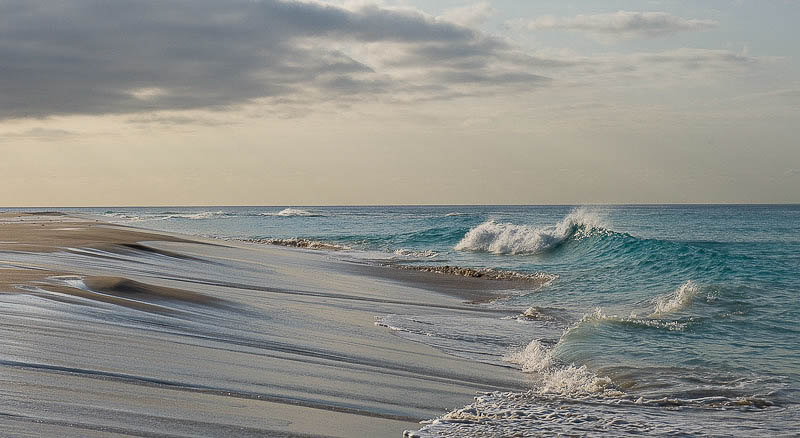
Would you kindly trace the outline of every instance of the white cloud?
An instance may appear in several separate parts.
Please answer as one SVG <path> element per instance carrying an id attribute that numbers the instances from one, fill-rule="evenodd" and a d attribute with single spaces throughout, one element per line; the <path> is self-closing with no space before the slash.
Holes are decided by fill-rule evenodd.
<path id="1" fill-rule="evenodd" d="M 607 13 L 591 15 L 580 15 L 570 18 L 543 16 L 533 20 L 519 20 L 509 23 L 514 27 L 532 30 L 540 30 L 553 29 L 585 32 L 603 38 L 629 38 L 644 37 L 649 38 L 663 36 L 684 31 L 701 31 L 716 27 L 718 23 L 711 20 L 687 19 L 675 16 L 665 12 L 643 12 L 620 11 L 613 13 Z"/>
<path id="2" fill-rule="evenodd" d="M 482 2 L 446 10 L 441 16 L 441 19 L 466 26 L 472 27 L 476 27 L 486 22 L 495 12 L 494 8 L 487 2 Z"/>

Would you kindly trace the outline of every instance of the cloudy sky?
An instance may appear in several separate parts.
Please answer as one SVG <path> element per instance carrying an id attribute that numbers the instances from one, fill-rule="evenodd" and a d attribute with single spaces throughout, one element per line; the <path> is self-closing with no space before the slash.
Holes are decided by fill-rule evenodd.
<path id="1" fill-rule="evenodd" d="M 305 0 L 76 1 L 0 0 L 0 206 L 428 204 L 739 202 L 800 202 L 800 29 L 796 25 L 800 4 L 797 0 L 607 1 Z"/>

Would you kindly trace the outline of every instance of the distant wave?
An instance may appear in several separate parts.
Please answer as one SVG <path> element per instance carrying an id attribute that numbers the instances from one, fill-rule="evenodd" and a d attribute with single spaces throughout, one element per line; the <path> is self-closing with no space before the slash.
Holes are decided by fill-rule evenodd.
<path id="1" fill-rule="evenodd" d="M 271 212 L 261 213 L 262 216 L 292 217 L 323 217 L 326 215 L 305 210 L 293 208 L 287 208 L 277 212 Z"/>
<path id="2" fill-rule="evenodd" d="M 172 219 L 182 219 L 197 220 L 227 217 L 233 216 L 232 214 L 222 211 L 188 212 L 176 212 L 170 211 L 155 213 L 148 213 L 132 214 L 125 212 L 106 211 L 103 215 L 107 217 L 115 218 L 130 222 L 153 221 L 160 221 Z"/>
<path id="3" fill-rule="evenodd" d="M 525 273 L 507 270 L 499 270 L 488 268 L 473 268 L 453 266 L 430 266 L 408 265 L 391 265 L 401 269 L 452 275 L 474 278 L 480 278 L 490 280 L 519 281 L 534 282 L 542 286 L 550 283 L 559 277 L 558 275 L 541 272 L 533 273 Z"/>
<path id="4" fill-rule="evenodd" d="M 480 251 L 498 254 L 534 254 L 543 252 L 556 247 L 569 238 L 581 238 L 597 231 L 607 231 L 606 227 L 598 215 L 583 209 L 577 209 L 569 214 L 555 226 L 543 228 L 507 223 L 500 223 L 490 220 L 471 229 L 454 248 L 460 251 Z"/>
<path id="5" fill-rule="evenodd" d="M 276 238 L 272 239 L 240 239 L 246 242 L 281 246 L 306 249 L 337 251 L 341 251 L 350 250 L 351 248 L 345 245 L 338 244 L 302 238 Z"/>
<path id="6" fill-rule="evenodd" d="M 164 219 L 190 219 L 194 220 L 205 219 L 228 216 L 227 212 L 221 211 L 214 212 L 210 212 L 188 213 L 172 213 L 165 216 Z"/>

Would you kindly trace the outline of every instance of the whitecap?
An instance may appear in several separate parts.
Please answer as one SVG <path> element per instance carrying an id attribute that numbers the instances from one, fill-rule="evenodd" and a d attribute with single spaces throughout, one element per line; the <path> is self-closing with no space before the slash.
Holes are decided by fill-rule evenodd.
<path id="1" fill-rule="evenodd" d="M 655 317 L 674 312 L 679 311 L 690 305 L 693 300 L 699 293 L 699 287 L 690 280 L 686 282 L 675 291 L 666 296 L 660 298 L 656 300 L 654 312 L 649 316 Z"/>
<path id="2" fill-rule="evenodd" d="M 228 215 L 223 211 L 216 211 L 214 212 L 208 211 L 204 212 L 194 213 L 170 213 L 161 218 L 162 220 L 169 219 L 184 219 L 199 220 L 225 216 Z"/>
<path id="3" fill-rule="evenodd" d="M 606 230 L 604 223 L 597 214 L 583 209 L 577 209 L 572 212 L 556 225 L 551 227 L 539 228 L 527 225 L 520 225 L 509 223 L 501 223 L 491 220 L 483 223 L 469 230 L 459 243 L 455 246 L 455 250 L 482 251 L 497 254 L 533 254 L 540 253 L 557 246 L 571 237 L 581 238 L 599 230 Z"/>
<path id="4" fill-rule="evenodd" d="M 292 217 L 323 217 L 324 215 L 310 211 L 301 209 L 293 208 L 286 208 L 278 212 L 269 212 L 261 213 L 262 216 Z"/>

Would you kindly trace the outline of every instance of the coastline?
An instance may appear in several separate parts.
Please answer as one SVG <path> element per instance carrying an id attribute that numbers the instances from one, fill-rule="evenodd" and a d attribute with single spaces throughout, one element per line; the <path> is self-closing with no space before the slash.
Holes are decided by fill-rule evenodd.
<path id="1" fill-rule="evenodd" d="M 10 395 L 0 421 L 10 431 L 82 436 L 88 433 L 252 436 L 266 433 L 278 436 L 402 436 L 404 429 L 418 429 L 420 420 L 431 419 L 470 402 L 478 391 L 525 390 L 525 376 L 514 370 L 453 357 L 427 346 L 401 338 L 375 323 L 375 316 L 447 309 L 452 312 L 497 314 L 469 303 L 491 300 L 504 285 L 489 286 L 492 281 L 340 262 L 311 251 L 210 241 L 104 223 L 94 219 L 48 214 L 5 214 L 0 217 L 0 301 L 5 314 L 0 330 L 6 344 L 0 362 L 7 374 L 0 387 Z"/>

